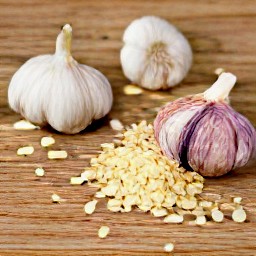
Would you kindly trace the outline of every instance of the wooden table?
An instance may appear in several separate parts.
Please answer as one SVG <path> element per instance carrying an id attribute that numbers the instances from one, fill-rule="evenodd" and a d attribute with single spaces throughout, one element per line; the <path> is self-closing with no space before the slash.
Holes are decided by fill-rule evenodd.
<path id="1" fill-rule="evenodd" d="M 243 1 L 234 0 L 212 1 L 199 0 L 159 1 L 122 1 L 118 0 L 104 1 L 89 0 L 85 1 L 36 1 L 22 0 L 18 1 L 0 0 L 0 255 L 134 255 L 164 255 L 163 247 L 166 242 L 173 242 L 175 246 L 174 255 L 256 255 L 256 178 L 255 163 L 218 179 L 207 179 L 203 195 L 212 198 L 220 196 L 228 202 L 235 196 L 243 196 L 243 204 L 249 217 L 246 223 L 236 224 L 227 216 L 224 223 L 218 224 L 211 222 L 201 227 L 187 225 L 164 224 L 162 220 L 136 210 L 126 214 L 108 212 L 104 199 L 100 202 L 95 213 L 87 217 L 83 210 L 84 204 L 92 197 L 95 189 L 85 186 L 73 186 L 68 183 L 71 176 L 78 176 L 100 148 L 100 144 L 112 140 L 114 133 L 108 125 L 109 118 L 117 118 L 127 125 L 143 119 L 152 121 L 156 114 L 156 108 L 168 101 L 189 94 L 201 92 L 216 80 L 215 68 L 222 67 L 238 76 L 238 82 L 231 94 L 232 106 L 256 124 L 256 43 L 256 1 L 251 0 Z M 9 109 L 7 103 L 7 94 L 8 82 L 16 70 L 30 57 L 53 52 L 59 27 L 68 22 L 72 23 L 74 31 L 73 46 L 73 55 L 79 61 L 101 70 L 109 79 L 113 88 L 115 100 L 113 108 L 108 118 L 86 131 L 74 136 L 61 135 L 48 128 L 36 131 L 14 131 L 11 125 L 21 117 Z M 158 15 L 172 22 L 186 35 L 192 46 L 194 54 L 194 64 L 188 75 L 181 85 L 167 92 L 146 92 L 137 96 L 128 96 L 123 93 L 123 86 L 130 82 L 124 76 L 120 67 L 119 54 L 122 43 L 122 34 L 126 26 L 134 19 L 143 15 Z M 39 143 L 41 136 L 52 134 L 57 142 L 54 148 L 68 150 L 69 158 L 63 161 L 48 161 L 46 155 L 46 150 L 41 149 Z M 35 153 L 28 157 L 20 157 L 15 154 L 18 147 L 29 144 L 35 146 Z M 110 234 L 104 241 L 97 238 L 97 229 L 104 224 L 108 225 L 111 230 Z M 39 178 L 35 176 L 34 171 L 39 165 L 46 169 L 46 177 Z M 50 199 L 53 192 L 67 200 L 59 204 L 53 204 Z"/>

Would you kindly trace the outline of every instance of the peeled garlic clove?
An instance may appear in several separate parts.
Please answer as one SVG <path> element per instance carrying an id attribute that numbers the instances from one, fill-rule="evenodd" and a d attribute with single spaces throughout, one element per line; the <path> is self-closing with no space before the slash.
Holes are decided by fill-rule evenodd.
<path id="1" fill-rule="evenodd" d="M 235 111 L 228 103 L 228 97 L 229 93 L 236 81 L 236 77 L 230 73 L 222 73 L 214 84 L 202 94 L 188 96 L 169 103 L 163 108 L 159 112 L 154 122 L 155 136 L 162 150 L 167 157 L 171 159 L 176 159 L 186 169 L 192 169 L 205 176 L 220 176 L 238 167 L 244 166 L 256 153 L 256 131 L 250 122 L 243 116 Z"/>
<path id="2" fill-rule="evenodd" d="M 125 76 L 133 82 L 143 87 L 151 90 L 166 89 L 177 85 L 186 75 L 192 63 L 192 53 L 191 48 L 186 38 L 176 28 L 165 20 L 158 17 L 150 16 L 146 16 L 139 19 L 134 20 L 126 29 L 123 36 L 124 45 L 121 51 L 121 63 Z"/>
<path id="3" fill-rule="evenodd" d="M 111 108 L 113 99 L 111 87 L 106 77 L 97 70 L 85 65 L 79 64 L 72 56 L 70 51 L 71 49 L 72 29 L 70 25 L 66 24 L 62 29 L 57 38 L 55 55 L 43 55 L 32 58 L 25 63 L 14 75 L 10 83 L 8 94 L 8 98 L 10 106 L 13 110 L 19 113 L 31 122 L 41 125 L 48 123 L 58 131 L 71 134 L 76 133 L 84 129 L 95 119 L 99 119 L 107 114 Z"/>

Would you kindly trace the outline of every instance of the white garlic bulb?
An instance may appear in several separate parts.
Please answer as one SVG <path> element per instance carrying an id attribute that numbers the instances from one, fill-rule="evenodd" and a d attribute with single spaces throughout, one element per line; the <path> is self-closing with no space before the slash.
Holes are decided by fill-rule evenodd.
<path id="1" fill-rule="evenodd" d="M 105 76 L 97 70 L 91 67 L 80 64 L 71 56 L 71 51 L 72 27 L 67 23 L 62 29 L 57 38 L 55 55 L 43 55 L 32 58 L 25 63 L 13 76 L 9 86 L 8 97 L 10 107 L 31 122 L 41 125 L 48 123 L 56 130 L 65 133 L 72 134 L 77 133 L 86 128 L 93 120 L 103 118 L 110 110 L 112 105 L 113 97 L 111 87 Z"/>
<path id="2" fill-rule="evenodd" d="M 158 17 L 150 16 L 146 16 L 139 19 L 134 20 L 126 29 L 123 36 L 124 45 L 121 51 L 121 63 L 125 76 L 133 82 L 143 87 L 151 90 L 166 89 L 177 85 L 186 75 L 192 64 L 192 50 L 186 38 L 176 28 L 165 20 Z"/>

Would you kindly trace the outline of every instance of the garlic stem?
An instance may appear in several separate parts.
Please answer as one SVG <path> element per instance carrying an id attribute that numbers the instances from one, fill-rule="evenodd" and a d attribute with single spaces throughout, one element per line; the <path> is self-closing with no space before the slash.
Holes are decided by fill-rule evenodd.
<path id="1" fill-rule="evenodd" d="M 70 61 L 71 54 L 71 50 L 72 32 L 72 27 L 68 24 L 67 24 L 63 26 L 63 27 L 57 38 L 56 43 L 56 49 L 55 54 L 64 56 L 67 60 L 68 61 Z"/>
<path id="2" fill-rule="evenodd" d="M 224 72 L 219 76 L 217 80 L 209 89 L 204 92 L 204 97 L 206 100 L 213 101 L 217 101 L 226 100 L 231 90 L 235 84 L 236 82 L 236 76 L 231 73 L 228 73 Z"/>

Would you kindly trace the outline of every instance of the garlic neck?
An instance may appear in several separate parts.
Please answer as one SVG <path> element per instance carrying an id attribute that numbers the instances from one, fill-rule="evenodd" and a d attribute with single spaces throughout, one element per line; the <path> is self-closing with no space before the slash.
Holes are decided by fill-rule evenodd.
<path id="1" fill-rule="evenodd" d="M 205 99 L 209 101 L 217 101 L 228 100 L 228 97 L 231 90 L 235 84 L 237 79 L 236 80 L 236 76 L 231 73 L 224 73 L 226 72 L 222 73 L 214 84 L 207 90 L 203 94 Z"/>
<path id="2" fill-rule="evenodd" d="M 56 48 L 55 55 L 61 56 L 65 57 L 68 62 L 70 62 L 72 58 L 71 54 L 71 50 L 72 32 L 72 27 L 68 24 L 66 24 L 62 29 L 57 38 L 56 43 Z"/>

